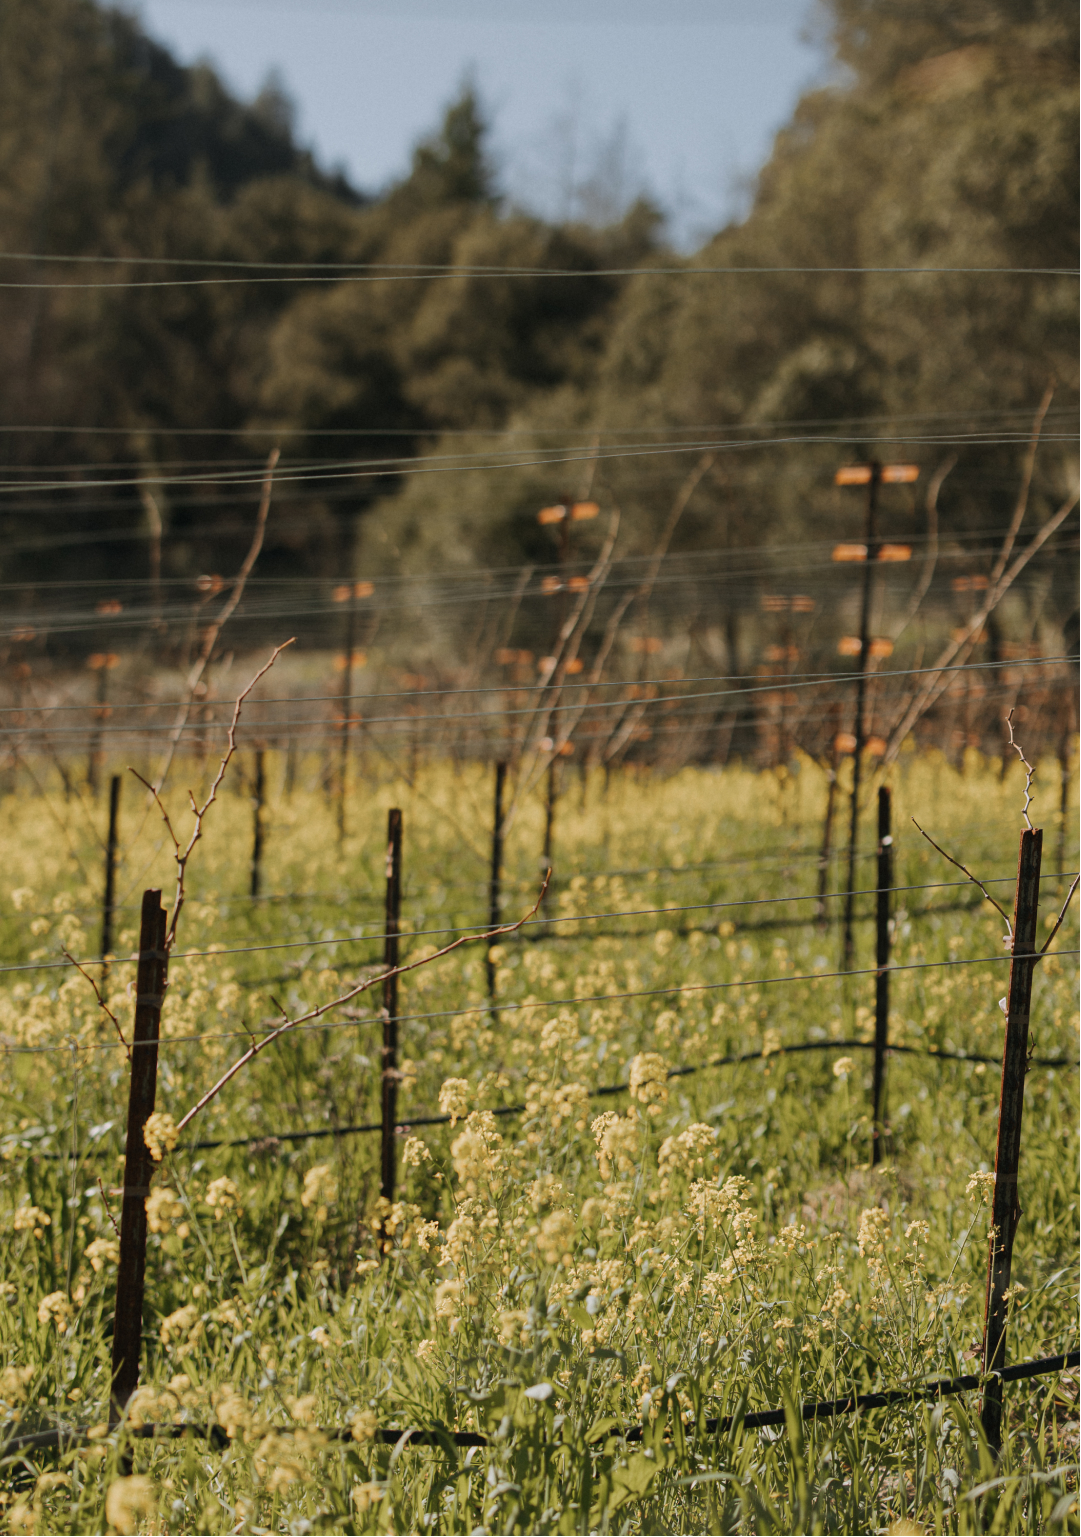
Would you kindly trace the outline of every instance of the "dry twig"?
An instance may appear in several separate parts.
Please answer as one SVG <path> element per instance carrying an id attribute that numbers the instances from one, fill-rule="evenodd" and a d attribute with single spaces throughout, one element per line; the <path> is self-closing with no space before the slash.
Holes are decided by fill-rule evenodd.
<path id="1" fill-rule="evenodd" d="M 949 854 L 912 818 L 914 824 L 923 836 L 938 852 L 963 873 L 981 890 L 988 901 L 993 905 L 1003 918 L 1007 926 L 1006 942 L 1012 942 L 1013 932 L 1011 920 L 1005 911 L 978 878 L 962 863 Z"/>
<path id="2" fill-rule="evenodd" d="M 1038 959 L 1045 955 L 1052 941 L 1059 930 L 1064 920 L 1071 901 L 1081 881 L 1081 875 L 1075 876 L 1056 921 L 1042 947 Z"/>
<path id="3" fill-rule="evenodd" d="M 158 788 L 151 784 L 132 767 L 130 772 L 145 785 L 157 805 L 174 846 L 177 869 L 177 883 L 172 913 L 166 936 L 165 949 L 167 954 L 174 944 L 179 917 L 185 900 L 185 876 L 188 862 L 202 836 L 203 821 L 217 795 L 230 761 L 236 750 L 236 731 L 244 702 L 257 684 L 273 665 L 283 650 L 294 643 L 294 637 L 276 647 L 268 660 L 251 679 L 236 699 L 232 718 L 228 729 L 226 749 L 205 800 L 200 807 L 189 790 L 189 803 L 195 819 L 194 825 L 186 846 L 182 849 L 167 811 L 161 799 Z"/>
<path id="4" fill-rule="evenodd" d="M 334 1009 L 342 1006 L 374 986 L 440 959 L 466 944 L 492 940 L 518 931 L 536 914 L 545 894 L 551 873 L 549 869 L 535 903 L 522 918 L 511 924 L 501 925 L 476 934 L 463 936 L 432 954 L 371 976 L 331 1001 L 286 1021 L 246 1051 L 176 1124 L 178 1132 L 184 1129 L 197 1114 L 209 1104 L 233 1077 L 259 1053 L 286 1033 L 323 1016 Z"/>
<path id="5" fill-rule="evenodd" d="M 1015 750 L 1026 770 L 1025 800 L 1022 811 L 1028 830 L 1032 830 L 1033 825 L 1029 815 L 1029 807 L 1032 801 L 1031 786 L 1035 773 L 1033 766 L 1028 762 L 1020 745 L 1015 739 L 1013 727 L 1013 707 L 1007 715 L 1006 723 L 1009 734 L 1009 745 Z"/>
<path id="6" fill-rule="evenodd" d="M 62 952 L 65 957 L 81 974 L 89 983 L 94 992 L 100 1007 L 112 1022 L 130 1061 L 131 1055 L 131 1050 L 125 1038 L 121 1027 L 115 1015 L 107 1005 L 94 979 L 74 957 L 65 949 Z"/>
<path id="7" fill-rule="evenodd" d="M 1019 531 L 1027 509 L 1035 460 L 1043 424 L 1053 393 L 1050 383 L 1037 410 L 1023 468 L 1018 498 L 1007 533 L 988 579 L 987 597 L 978 611 L 943 649 L 925 681 L 910 700 L 890 732 L 883 767 L 895 760 L 903 742 L 918 721 L 935 703 L 948 686 L 953 664 L 960 666 L 967 661 L 986 622 L 1022 570 L 1064 521 L 1077 503 L 1077 492 L 1071 492 L 1009 565 Z"/>
<path id="8" fill-rule="evenodd" d="M 219 616 L 208 627 L 200 653 L 187 678 L 188 697 L 180 708 L 171 732 L 165 758 L 151 791 L 161 791 L 190 715 L 197 688 L 209 663 L 213 649 L 222 630 L 239 603 L 247 580 L 261 550 L 270 506 L 274 472 L 281 450 L 274 448 L 268 458 L 253 538 L 247 554 L 233 583 L 232 591 Z"/>
<path id="9" fill-rule="evenodd" d="M 96 1182 L 102 1198 L 104 1209 L 119 1242 L 120 1236 L 120 1229 L 116 1221 L 109 1203 L 106 1191 L 100 1175 L 96 1177 Z"/>

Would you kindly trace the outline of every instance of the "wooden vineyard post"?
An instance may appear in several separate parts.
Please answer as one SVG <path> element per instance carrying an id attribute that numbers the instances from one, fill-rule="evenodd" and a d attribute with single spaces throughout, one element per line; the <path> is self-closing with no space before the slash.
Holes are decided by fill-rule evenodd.
<path id="1" fill-rule="evenodd" d="M 348 591 L 348 604 L 346 612 L 345 645 L 343 660 L 343 678 L 341 696 L 341 719 L 339 745 L 339 764 L 337 780 L 337 827 L 339 840 L 344 839 L 346 832 L 346 805 L 348 789 L 353 665 L 356 640 L 357 596 L 356 584 L 350 584 Z"/>
<path id="2" fill-rule="evenodd" d="M 834 703 L 830 710 L 830 755 L 827 786 L 827 798 L 823 824 L 823 832 L 819 866 L 816 920 L 820 927 L 825 927 L 828 917 L 826 898 L 828 888 L 833 825 L 837 790 L 837 780 L 841 754 L 839 745 L 840 737 L 841 713 L 840 704 Z"/>
<path id="3" fill-rule="evenodd" d="M 557 796 L 557 761 L 554 757 L 549 764 L 546 790 L 544 839 L 540 867 L 542 878 L 552 869 L 552 849 L 555 811 Z M 553 883 L 549 881 L 542 900 L 544 909 L 548 911 Z"/>
<path id="4" fill-rule="evenodd" d="M 118 821 L 121 785 L 121 776 L 113 775 L 110 782 L 109 818 L 106 851 L 101 940 L 101 952 L 104 979 L 107 959 L 113 948 L 113 921 L 115 902 L 115 880 L 118 837 Z"/>
<path id="5" fill-rule="evenodd" d="M 877 864 L 875 1036 L 874 1040 L 872 1166 L 880 1163 L 884 1144 L 887 1138 L 885 1085 L 889 1019 L 890 899 L 893 881 L 893 856 L 891 829 L 891 790 L 883 785 L 878 792 L 878 841 Z"/>
<path id="6" fill-rule="evenodd" d="M 383 1039 L 381 1093 L 381 1194 L 385 1201 L 393 1203 L 396 1183 L 395 1127 L 398 1078 L 397 1038 L 398 1018 L 398 976 L 388 976 L 383 983 Z M 398 967 L 401 893 L 402 815 L 400 809 L 391 809 L 388 814 L 384 948 L 384 965 L 388 971 Z"/>
<path id="7" fill-rule="evenodd" d="M 1005 1032 L 987 1284 L 983 1365 L 985 1373 L 1000 1372 L 1006 1363 L 1005 1343 L 1014 1236 L 1021 1214 L 1018 1196 L 1018 1175 L 1033 973 L 1038 956 L 1036 948 L 1037 917 L 1043 830 L 1028 828 L 1021 835 Z M 989 1445 L 997 1454 L 1001 1446 L 1002 1378 L 992 1376 L 985 1387 L 980 1419 Z"/>
<path id="8" fill-rule="evenodd" d="M 265 756 L 263 748 L 258 748 L 255 753 L 255 767 L 252 802 L 253 806 L 253 841 L 251 863 L 250 894 L 253 899 L 260 897 L 261 887 L 261 868 L 264 840 L 265 766 Z"/>
<path id="9" fill-rule="evenodd" d="M 489 929 L 495 929 L 500 925 L 501 901 L 501 882 L 503 847 L 503 800 L 506 770 L 506 762 L 496 762 L 491 863 L 489 889 Z M 486 958 L 486 970 L 488 993 L 493 1017 L 496 986 L 496 962 L 491 958 L 490 948 Z"/>
<path id="10" fill-rule="evenodd" d="M 161 1008 L 167 979 L 166 914 L 160 903 L 161 890 L 148 890 L 143 894 L 137 974 L 120 1241 L 112 1351 L 112 1380 L 110 1422 L 116 1424 L 138 1383 L 144 1294 L 147 1232 L 146 1201 L 155 1164 L 144 1141 L 144 1128 L 155 1107 L 158 1045 Z"/>
<path id="11" fill-rule="evenodd" d="M 97 672 L 97 708 L 94 713 L 96 724 L 92 732 L 88 756 L 86 784 L 95 801 L 98 793 L 98 777 L 102 759 L 102 725 L 109 715 L 108 702 L 108 672 L 118 659 L 112 653 L 95 653 L 88 660 L 89 667 Z"/>
<path id="12" fill-rule="evenodd" d="M 865 541 L 866 546 L 863 564 L 859 638 L 860 646 L 854 723 L 853 776 L 851 793 L 848 861 L 841 970 L 852 970 L 854 954 L 854 901 L 859 823 L 859 800 L 862 764 L 866 735 L 866 696 L 870 638 L 870 626 L 873 577 L 878 550 L 876 535 L 877 496 L 883 467 L 876 461 L 870 465 Z"/>

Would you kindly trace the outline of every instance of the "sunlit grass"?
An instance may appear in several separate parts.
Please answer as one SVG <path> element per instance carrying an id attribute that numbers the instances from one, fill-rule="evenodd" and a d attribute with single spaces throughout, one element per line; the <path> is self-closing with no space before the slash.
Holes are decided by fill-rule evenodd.
<path id="1" fill-rule="evenodd" d="M 402 1119 L 452 1112 L 456 1121 L 401 1136 L 397 1204 L 380 1206 L 377 1137 L 286 1142 L 281 1134 L 378 1120 L 380 999 L 283 1040 L 230 1084 L 163 1158 L 151 1200 L 144 1369 L 131 1420 L 220 1422 L 231 1434 L 223 1453 L 191 1441 L 135 1442 L 135 1482 L 118 1483 L 119 1438 L 7 1465 L 7 1517 L 13 1529 L 221 1531 L 760 1531 L 989 1530 L 1076 1531 L 1077 1394 L 1055 1377 L 1009 1386 L 1006 1460 L 995 1470 L 974 1431 L 975 1395 L 773 1432 L 700 1433 L 706 1417 L 977 1369 L 986 1261 L 986 1172 L 993 1164 L 999 1075 L 993 1066 L 901 1055 L 889 1064 L 890 1160 L 869 1170 L 870 1052 L 827 1043 L 870 1038 L 873 977 L 838 978 L 839 929 L 813 923 L 815 893 L 824 780 L 807 761 L 783 773 L 683 771 L 673 779 L 565 775 L 547 927 L 534 926 L 496 948 L 498 1014 L 489 1013 L 482 948 L 469 948 L 401 980 Z M 286 799 L 283 761 L 272 758 L 263 902 L 247 899 L 252 810 L 241 784 L 213 810 L 191 873 L 178 950 L 165 1007 L 157 1108 L 177 1121 L 262 1024 L 335 996 L 379 959 L 382 913 L 387 806 L 405 811 L 404 905 L 410 957 L 486 919 L 491 770 L 423 765 L 413 786 L 356 769 L 343 842 L 312 753 Z M 0 1031 L 8 1045 L 0 1216 L 4 1226 L 1 1393 L 20 1430 L 106 1419 L 116 1240 L 101 1192 L 118 1184 L 127 1088 L 126 1059 L 87 982 L 69 968 L 0 976 Z M 897 893 L 891 1031 L 896 1042 L 994 1058 L 1002 1049 L 1003 923 L 970 885 Z M 1010 1359 L 1052 1354 L 1077 1344 L 1077 1073 L 1032 1068 L 1026 1094 Z M 20 793 L 0 805 L 5 851 L 0 937 L 4 964 L 94 956 L 100 919 L 103 807 Z M 1020 823 L 1019 777 L 973 762 L 962 776 L 940 759 L 907 759 L 893 772 L 897 886 L 962 881 L 911 827 L 912 814 L 1010 903 Z M 128 1029 L 139 892 L 157 883 L 172 902 L 169 852 L 159 820 L 132 782 L 125 786 L 120 920 L 108 1001 Z M 1032 1019 L 1037 1055 L 1077 1058 L 1077 918 L 1071 914 L 1037 975 Z M 518 918 L 536 899 L 544 811 L 539 788 L 519 802 L 507 840 L 504 913 Z M 380 1446 L 373 1431 L 407 1424 L 488 1431 L 490 1446 L 473 1451 Z M 1042 923 L 1057 905 L 1057 776 L 1048 775 Z M 762 1050 L 756 1063 L 709 1069 L 714 1056 Z M 862 916 L 856 964 L 873 963 L 871 926 Z M 190 765 L 181 762 L 171 803 L 179 819 Z M 811 1039 L 827 1049 L 787 1056 L 783 1048 Z M 238 1140 L 252 1145 L 197 1150 L 190 1142 Z M 829 890 L 844 881 L 836 849 Z"/>

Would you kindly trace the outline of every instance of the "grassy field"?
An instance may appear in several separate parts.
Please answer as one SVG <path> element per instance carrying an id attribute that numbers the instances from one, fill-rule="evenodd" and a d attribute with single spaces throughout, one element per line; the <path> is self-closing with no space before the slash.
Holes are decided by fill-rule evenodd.
<path id="1" fill-rule="evenodd" d="M 758 1431 L 739 1426 L 741 1412 L 978 1369 L 999 1080 L 995 1066 L 897 1055 L 889 1064 L 890 1157 L 870 1170 L 870 1052 L 828 1044 L 872 1035 L 873 976 L 839 977 L 840 928 L 814 923 L 816 881 L 825 778 L 806 760 L 778 773 L 684 771 L 671 779 L 569 775 L 557 812 L 550 923 L 527 927 L 495 949 L 499 1013 L 488 1012 L 483 946 L 469 946 L 401 980 L 402 1120 L 451 1112 L 454 1125 L 417 1126 L 398 1137 L 400 1200 L 381 1208 L 377 1135 L 288 1142 L 282 1136 L 378 1120 L 381 1028 L 373 995 L 281 1040 L 233 1080 L 163 1156 L 151 1196 L 142 1382 L 129 1421 L 224 1424 L 224 1450 L 193 1438 L 134 1442 L 100 1428 L 106 1419 L 127 1060 L 91 987 L 62 957 L 95 955 L 100 925 L 104 805 L 20 784 L 1 804 L 0 961 L 58 966 L 0 973 L 0 1031 L 6 1050 L 0 1173 L 0 1415 L 21 1432 L 59 1424 L 100 1426 L 87 1447 L 5 1460 L 0 1498 L 10 1531 L 301 1532 L 1077 1532 L 1077 1379 L 1054 1376 L 1008 1386 L 1005 1457 L 995 1466 L 978 1440 L 976 1394 Z M 415 960 L 486 917 L 491 769 L 423 764 L 413 786 L 357 774 L 342 840 L 311 755 L 286 796 L 284 760 L 269 754 L 264 899 L 247 898 L 252 811 L 239 758 L 192 862 L 162 1025 L 157 1108 L 177 1121 L 263 1027 L 338 994 L 377 966 L 381 932 L 387 807 L 403 808 L 405 954 Z M 892 770 L 898 888 L 895 927 L 891 1036 L 895 1043 L 995 1058 L 1002 1046 L 1003 921 L 915 831 L 913 815 L 1011 907 L 1024 774 L 909 756 Z M 1078 1339 L 1078 1081 L 1076 1071 L 1032 1067 L 1027 1082 L 1009 1360 L 1068 1351 Z M 171 905 L 175 878 L 161 818 L 128 775 L 110 1008 L 129 1032 L 139 894 L 154 884 Z M 1037 973 L 1032 1016 L 1036 1055 L 1077 1059 L 1077 908 Z M 517 919 L 536 901 L 544 807 L 536 793 L 522 802 L 507 836 L 504 913 Z M 1058 878 L 1058 771 L 1037 775 L 1034 819 L 1046 827 L 1041 932 L 1046 932 L 1069 883 Z M 473 1449 L 380 1444 L 375 1431 L 408 1425 L 488 1432 L 489 1445 Z M 180 831 L 198 766 L 183 760 L 167 799 Z M 858 967 L 874 965 L 870 895 L 859 898 Z M 1071 809 L 1063 859 L 1077 869 L 1076 813 Z M 710 1069 L 712 1057 L 755 1051 L 759 1061 Z M 736 1428 L 706 1435 L 704 1419 L 736 1414 Z"/>

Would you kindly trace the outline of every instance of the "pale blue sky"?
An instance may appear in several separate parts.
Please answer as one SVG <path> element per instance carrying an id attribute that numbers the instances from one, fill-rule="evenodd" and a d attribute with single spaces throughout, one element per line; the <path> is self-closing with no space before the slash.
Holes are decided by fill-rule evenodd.
<path id="1" fill-rule="evenodd" d="M 504 186 L 514 198 L 553 215 L 585 211 L 591 180 L 594 199 L 631 194 L 644 185 L 670 211 L 674 235 L 686 245 L 739 210 L 751 178 L 801 92 L 824 74 L 826 50 L 805 35 L 813 14 L 808 0 L 226 0 L 142 0 L 135 8 L 147 30 L 186 62 L 209 56 L 233 90 L 250 99 L 272 69 L 278 71 L 298 107 L 297 135 L 328 165 L 340 162 L 358 186 L 373 191 L 404 171 L 414 142 L 433 127 L 467 75 L 475 80 L 494 122 L 494 141 Z"/>

